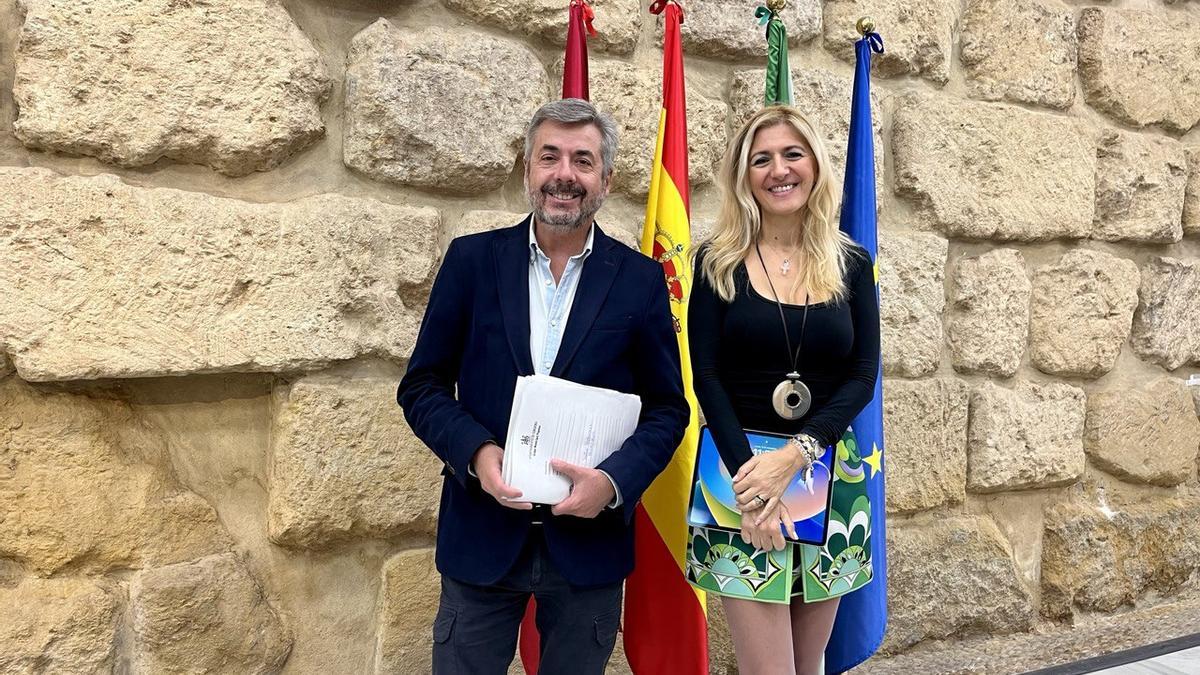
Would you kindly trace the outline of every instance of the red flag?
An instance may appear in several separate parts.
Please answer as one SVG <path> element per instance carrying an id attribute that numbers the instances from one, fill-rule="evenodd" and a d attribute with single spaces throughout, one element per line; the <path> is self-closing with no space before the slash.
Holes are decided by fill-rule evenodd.
<path id="1" fill-rule="evenodd" d="M 540 659 L 540 637 L 535 623 L 536 607 L 536 601 L 531 597 L 527 605 L 526 611 L 521 624 L 519 636 L 519 653 L 523 668 L 527 675 L 537 675 Z"/>
<path id="2" fill-rule="evenodd" d="M 587 35 L 596 36 L 592 23 L 594 14 L 590 5 L 584 0 L 571 0 L 564 61 L 562 98 L 574 98 L 589 100 L 588 71 L 588 60 L 586 39 Z"/>
<path id="3" fill-rule="evenodd" d="M 563 72 L 562 98 L 577 98 L 589 101 L 587 37 L 596 35 L 593 25 L 594 12 L 586 0 L 571 0 L 570 4 Z M 519 652 L 523 667 L 527 675 L 537 675 L 540 658 L 540 637 L 535 623 L 536 601 L 530 597 L 520 629 Z"/>
<path id="4" fill-rule="evenodd" d="M 632 672 L 668 675 L 698 675 L 708 672 L 706 615 L 704 593 L 688 585 L 685 574 L 688 530 L 686 514 L 699 432 L 687 339 L 687 304 L 692 283 L 688 255 L 691 244 L 685 92 L 680 34 L 682 10 L 674 1 L 656 0 L 649 10 L 656 14 L 664 12 L 663 77 L 663 98 L 641 249 L 662 265 L 678 333 L 685 391 L 693 412 L 688 429 L 670 464 L 643 495 L 635 516 L 635 569 L 626 582 L 624 647 Z"/>

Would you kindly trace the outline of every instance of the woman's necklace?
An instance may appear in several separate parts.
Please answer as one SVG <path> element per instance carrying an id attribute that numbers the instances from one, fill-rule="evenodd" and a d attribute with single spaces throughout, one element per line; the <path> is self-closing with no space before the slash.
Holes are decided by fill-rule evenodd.
<path id="1" fill-rule="evenodd" d="M 793 420 L 801 418 L 811 408 L 812 398 L 811 391 L 800 379 L 798 368 L 809 306 L 809 296 L 806 290 L 800 335 L 796 350 L 792 350 L 788 328 L 782 304 L 770 278 L 757 240 L 755 244 L 756 252 L 779 311 L 784 333 L 788 359 L 792 366 L 792 371 L 786 374 L 786 379 L 777 385 L 772 396 L 772 405 L 777 414 L 785 420 Z"/>
<path id="2" fill-rule="evenodd" d="M 791 259 L 795 252 L 795 248 L 791 253 L 783 257 L 779 267 L 780 275 L 786 278 L 792 266 Z M 761 252 L 759 252 L 760 261 L 761 259 Z"/>

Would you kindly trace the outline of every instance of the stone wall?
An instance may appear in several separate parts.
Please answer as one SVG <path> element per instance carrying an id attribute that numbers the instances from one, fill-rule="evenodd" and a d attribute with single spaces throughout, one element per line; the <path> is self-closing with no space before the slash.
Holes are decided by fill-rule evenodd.
<path id="1" fill-rule="evenodd" d="M 0 0 L 0 505 L 0 671 L 425 672 L 437 577 L 431 566 L 439 465 L 408 430 L 393 399 L 441 253 L 453 236 L 515 223 L 524 209 L 519 152 L 525 119 L 558 90 L 566 2 L 231 0 Z M 872 13 L 888 48 L 875 64 L 887 442 L 891 623 L 883 652 L 1021 631 L 1058 631 L 1195 591 L 1200 582 L 1199 395 L 1182 384 L 1200 363 L 1200 4 L 1127 0 L 793 0 L 786 11 L 798 103 L 816 119 L 839 162 L 844 157 L 855 19 Z M 718 208 L 713 171 L 732 127 L 757 107 L 764 58 L 750 3 L 692 0 L 684 27 L 695 231 L 706 233 Z M 638 237 L 659 105 L 660 25 L 633 0 L 597 0 L 591 67 L 593 100 L 614 113 L 624 134 L 615 191 L 600 221 L 627 244 Z M 720 609 L 713 609 L 713 671 L 732 669 Z"/>

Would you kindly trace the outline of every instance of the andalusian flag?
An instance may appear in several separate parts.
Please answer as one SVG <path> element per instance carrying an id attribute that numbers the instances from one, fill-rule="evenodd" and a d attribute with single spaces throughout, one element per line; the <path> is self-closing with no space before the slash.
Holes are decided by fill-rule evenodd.
<path id="1" fill-rule="evenodd" d="M 632 671 L 639 674 L 686 675 L 708 673 L 707 632 L 704 594 L 687 584 L 685 570 L 688 528 L 686 514 L 699 434 L 698 407 L 693 391 L 687 335 L 687 302 L 692 284 L 688 253 L 690 246 L 688 164 L 683 64 L 680 42 L 681 7 L 670 0 L 656 0 L 649 10 L 656 15 L 665 11 L 663 97 L 641 249 L 662 264 L 679 343 L 686 396 L 691 407 L 691 419 L 682 443 L 669 465 L 644 494 L 635 514 L 636 567 L 626 583 L 624 647 Z"/>
<path id="2" fill-rule="evenodd" d="M 766 23 L 767 53 L 767 71 L 764 101 L 767 106 L 778 104 L 794 105 L 793 88 L 790 68 L 788 60 L 788 46 L 786 29 L 776 10 L 760 6 L 755 14 L 760 20 L 760 25 Z"/>
<path id="3" fill-rule="evenodd" d="M 877 377 L 873 399 L 853 421 L 851 426 L 865 466 L 866 496 L 870 503 L 870 543 L 873 578 L 867 585 L 842 597 L 831 638 L 826 651 L 826 673 L 841 673 L 865 661 L 876 651 L 882 641 L 886 625 L 886 545 L 884 483 L 882 403 L 882 369 Z M 883 52 L 882 38 L 868 28 L 856 45 L 856 62 L 840 228 L 870 253 L 873 261 L 877 259 L 876 193 L 872 118 L 869 89 L 871 52 Z M 876 292 L 878 298 L 878 265 L 875 269 Z"/>

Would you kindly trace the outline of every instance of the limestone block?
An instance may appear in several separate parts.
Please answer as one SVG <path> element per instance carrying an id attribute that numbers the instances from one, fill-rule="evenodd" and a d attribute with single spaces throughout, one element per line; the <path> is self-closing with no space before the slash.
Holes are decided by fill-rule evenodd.
<path id="1" fill-rule="evenodd" d="M 1123 345 L 1129 336 L 1133 313 L 1137 304 L 1138 270 L 1133 262 L 1099 251 L 1076 249 L 1068 252 L 1056 264 L 1039 267 L 1034 273 L 1031 307 L 1030 332 L 1031 360 L 1038 369 L 1050 374 L 1097 378 L 1112 369 Z"/>
<path id="2" fill-rule="evenodd" d="M 442 0 L 447 7 L 467 15 L 484 26 L 497 27 L 505 31 L 537 38 L 559 46 L 564 45 L 567 32 L 568 14 L 567 5 L 555 0 L 500 0 L 496 2 L 481 3 L 468 0 Z M 634 50 L 640 33 L 645 9 L 635 0 L 597 0 L 591 3 L 595 12 L 594 27 L 598 35 L 587 37 L 588 49 L 618 54 L 628 54 Z M 693 20 L 689 5 L 688 21 Z"/>
<path id="3" fill-rule="evenodd" d="M 433 549 L 413 549 L 396 554 L 385 563 L 376 622 L 378 629 L 376 649 L 377 659 L 374 672 L 378 674 L 430 672 L 431 665 L 432 629 L 439 602 L 440 577 L 436 569 Z"/>
<path id="4" fill-rule="evenodd" d="M 1075 121 L 1061 116 L 1031 112 L 1010 106 L 965 101 L 909 92 L 898 97 L 892 132 L 896 194 L 913 199 L 940 229 L 950 236 L 1017 241 L 1037 241 L 1088 236 L 1093 226 L 1096 159 L 1092 144 Z"/>
<path id="5" fill-rule="evenodd" d="M 7 673 L 90 673 L 113 672 L 115 638 L 120 611 L 119 601 L 113 590 L 96 585 L 92 580 L 70 578 L 43 580 L 29 578 L 13 588 L 0 587 L 0 640 L 0 671 Z"/>
<path id="6" fill-rule="evenodd" d="M 442 462 L 411 433 L 395 400 L 395 381 L 379 379 L 340 380 L 325 376 L 309 376 L 291 385 L 281 396 L 272 437 L 273 460 L 268 503 L 268 529 L 271 540 L 282 545 L 315 549 L 353 537 L 384 538 L 404 533 L 433 533 L 440 491 Z"/>
<path id="7" fill-rule="evenodd" d="M 685 53 L 727 60 L 766 58 L 765 28 L 753 18 L 753 10 L 745 4 L 731 0 L 697 0 L 688 4 L 685 11 L 685 20 L 681 27 L 681 44 Z M 786 27 L 789 44 L 794 47 L 815 38 L 821 31 L 821 3 L 817 0 L 801 0 L 797 2 L 789 2 L 780 15 Z"/>
<path id="8" fill-rule="evenodd" d="M 1189 177 L 1185 193 L 1184 211 L 1182 221 L 1184 234 L 1191 236 L 1200 235 L 1200 147 L 1186 149 L 1185 153 L 1189 169 Z"/>
<path id="9" fill-rule="evenodd" d="M 1042 613 L 1049 618 L 1067 619 L 1077 610 L 1109 613 L 1123 606 L 1132 605 L 1151 591 L 1167 597 L 1200 571 L 1200 529 L 1194 525 L 1200 510 L 1200 500 L 1191 498 L 1165 499 L 1111 508 L 1105 505 L 1066 503 L 1051 508 L 1046 514 L 1041 563 Z"/>
<path id="10" fill-rule="evenodd" d="M 292 649 L 292 636 L 266 598 L 262 588 L 238 555 L 231 553 L 206 557 L 195 561 L 139 572 L 131 583 L 134 665 L 135 673 L 190 672 L 219 672 L 256 674 L 277 673 Z"/>
<path id="11" fill-rule="evenodd" d="M 276 0 L 209 0 L 203 3 L 154 0 L 132 3 L 125 0 L 19 0 L 26 13 L 18 45 L 13 93 L 19 112 L 12 131 L 29 148 L 93 156 L 128 168 L 152 164 L 161 158 L 206 165 L 233 177 L 271 169 L 325 133 L 319 107 L 332 85 L 315 47 Z"/>
<path id="12" fill-rule="evenodd" d="M 879 239 L 879 256 L 881 330 L 883 367 L 886 374 L 913 377 L 928 375 L 936 369 L 941 356 L 942 342 L 942 314 L 945 304 L 943 283 L 948 242 L 940 237 L 925 233 L 903 234 L 883 232 Z"/>
<path id="13" fill-rule="evenodd" d="M 411 350 L 434 268 L 439 217 L 435 210 L 325 194 L 284 203 L 258 204 L 171 189 L 129 187 L 113 176 L 63 177 L 44 169 L 0 168 L 0 277 L 0 295 L 8 303 L 0 318 L 0 340 L 24 378 L 36 381 L 117 377 L 141 377 L 227 371 L 284 371 L 318 367 L 371 352 L 401 358 Z"/>
<path id="14" fill-rule="evenodd" d="M 451 232 L 451 239 L 458 237 L 514 226 L 527 217 L 529 213 L 518 213 L 503 211 L 480 210 L 464 213 Z M 597 217 L 597 222 L 604 221 L 600 229 L 607 235 L 633 249 L 640 250 L 640 236 L 631 232 L 605 217 L 603 208 Z M 694 233 L 692 241 L 698 241 Z"/>
<path id="15" fill-rule="evenodd" d="M 0 504 L 5 504 L 5 515 L 0 520 L 0 557 L 21 562 L 33 573 L 48 575 L 68 567 L 73 572 L 97 572 L 173 563 L 228 549 L 232 543 L 212 508 L 197 495 L 178 486 L 164 468 L 165 441 L 160 431 L 138 422 L 126 404 L 76 395 L 42 392 L 13 377 L 0 382 Z"/>
<path id="16" fill-rule="evenodd" d="M 1026 274 L 1024 257 L 1015 249 L 998 249 L 959 262 L 955 271 L 951 299 L 951 310 L 948 332 L 954 367 L 958 372 L 981 373 L 1010 377 L 1016 373 L 1024 354 L 1029 325 L 1029 305 L 1032 286 Z"/>
<path id="17" fill-rule="evenodd" d="M 428 27 L 417 30 L 396 27 L 381 18 L 352 38 L 347 56 L 343 160 L 346 165 L 374 179 L 459 194 L 476 194 L 499 188 L 511 173 L 523 146 L 524 130 L 535 110 L 549 99 L 550 87 L 544 68 L 534 53 L 518 42 L 469 30 Z"/>
<path id="18" fill-rule="evenodd" d="M 980 634 L 997 635 L 1025 630 L 1031 626 L 1034 614 L 1029 592 L 1021 584 L 1013 562 L 1011 546 L 990 518 L 978 516 L 951 516 L 892 523 L 888 528 L 888 587 L 889 625 L 882 649 L 886 653 L 898 651 L 924 640 Z"/>
<path id="19" fill-rule="evenodd" d="M 648 68 L 632 68 L 627 62 L 593 59 L 589 65 L 591 102 L 612 116 L 617 124 L 620 138 L 611 189 L 641 199 L 648 193 L 662 101 L 661 64 Z M 689 161 L 689 180 L 692 187 L 711 183 L 725 147 L 725 130 L 726 108 L 723 102 L 690 92 L 687 102 L 687 114 Z M 554 70 L 561 78 L 561 61 Z"/>
<path id="20" fill-rule="evenodd" d="M 1078 21 L 1079 51 L 1079 72 L 1086 100 L 1089 104 L 1123 122 L 1139 127 L 1158 125 L 1177 133 L 1186 132 L 1200 121 L 1200 79 L 1194 75 L 1200 71 L 1200 18 L 1183 12 L 1163 12 L 1150 9 L 1124 9 L 1089 7 L 1081 10 Z"/>
<path id="21" fill-rule="evenodd" d="M 1075 92 L 1074 76 L 1077 60 L 1077 43 L 1074 11 L 1058 0 L 968 0 L 963 18 L 961 55 L 971 95 L 988 100 L 1002 100 L 1065 109 L 1073 104 Z"/>
<path id="22" fill-rule="evenodd" d="M 1084 430 L 1086 396 L 1083 391 L 1062 383 L 1038 384 L 1022 381 L 1010 390 L 986 381 L 972 391 L 969 436 L 968 486 L 970 491 L 983 493 L 1022 489 L 1053 487 L 1075 483 L 1084 472 L 1085 458 L 1082 437 Z"/>
<path id="23" fill-rule="evenodd" d="M 512 212 L 495 210 L 478 210 L 465 212 L 453 229 L 449 240 L 456 238 L 513 226 L 521 222 L 528 214 L 524 214 Z"/>
<path id="24" fill-rule="evenodd" d="M 1200 424 L 1191 394 L 1182 380 L 1170 377 L 1161 377 L 1139 388 L 1122 387 L 1093 394 L 1089 397 L 1085 441 L 1088 455 L 1095 464 L 1107 472 L 1129 481 L 1164 486 L 1181 484 L 1195 473 L 1197 456 L 1200 451 Z"/>
<path id="25" fill-rule="evenodd" d="M 811 68 L 792 68 L 795 105 L 821 133 L 830 157 L 834 181 L 840 189 L 843 182 L 852 95 L 852 77 L 835 74 L 823 69 Z M 729 97 L 732 114 L 731 132 L 736 133 L 745 122 L 763 106 L 765 69 L 734 71 Z M 883 144 L 880 112 L 882 108 L 877 93 L 872 93 L 872 106 L 874 114 L 874 138 L 877 182 L 882 183 Z"/>
<path id="26" fill-rule="evenodd" d="M 890 379 L 885 382 L 884 411 L 888 485 L 886 495 L 888 512 L 897 513 L 915 512 L 944 504 L 961 503 L 965 497 L 967 462 L 966 446 L 968 411 L 968 389 L 965 383 L 951 378 L 911 381 Z"/>
<path id="27" fill-rule="evenodd" d="M 1141 270 L 1142 280 L 1138 295 L 1140 300 L 1133 321 L 1132 347 L 1140 357 L 1172 370 L 1189 363 L 1200 364 L 1200 259 L 1194 258 L 1183 260 L 1163 256 L 1152 258 Z"/>
<path id="28" fill-rule="evenodd" d="M 1172 139 L 1110 131 L 1105 134 L 1098 149 L 1095 226 L 1092 233 L 1093 238 L 1109 241 L 1129 240 L 1152 243 L 1178 242 L 1183 236 L 1181 221 L 1187 177 L 1186 160 L 1182 144 Z"/>
<path id="29" fill-rule="evenodd" d="M 919 75 L 939 84 L 946 84 L 953 47 L 953 32 L 959 16 L 959 5 L 938 0 L 827 0 L 824 5 L 824 45 L 831 53 L 851 63 L 855 60 L 853 42 L 860 38 L 855 28 L 857 20 L 865 14 L 873 17 L 885 42 L 885 53 L 872 56 L 872 71 L 879 76 Z"/>

